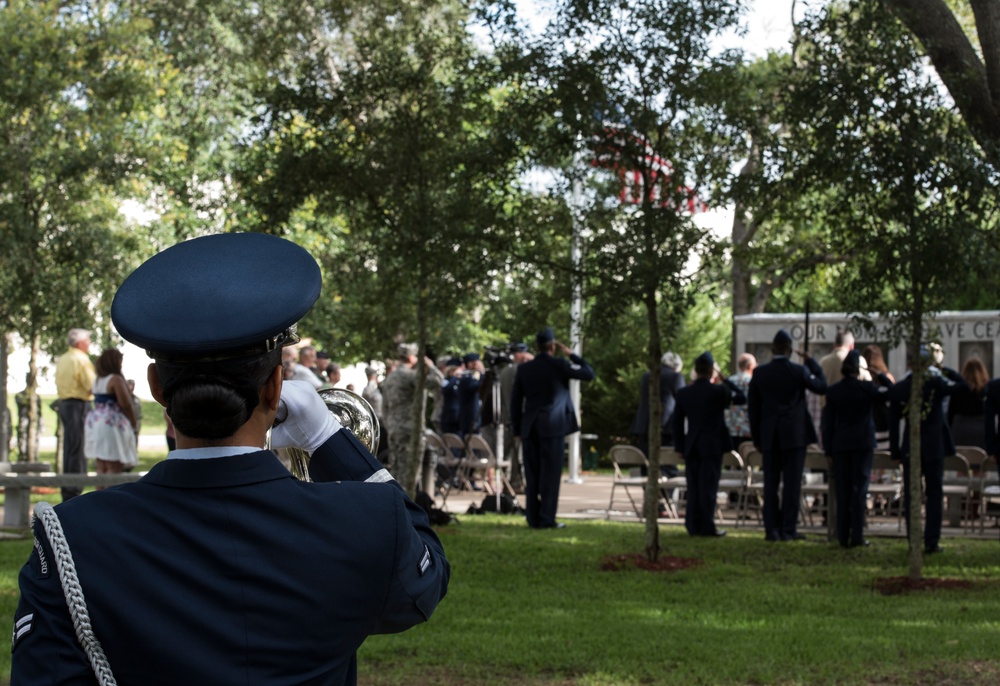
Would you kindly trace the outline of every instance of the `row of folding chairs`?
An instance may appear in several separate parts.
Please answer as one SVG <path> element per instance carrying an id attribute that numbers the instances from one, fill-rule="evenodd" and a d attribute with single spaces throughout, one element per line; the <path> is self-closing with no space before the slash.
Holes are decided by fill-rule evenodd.
<path id="1" fill-rule="evenodd" d="M 736 503 L 736 526 L 749 519 L 752 507 L 760 522 L 763 499 L 763 455 L 748 442 L 740 446 L 739 451 L 731 451 L 723 455 L 723 468 L 718 491 L 732 496 Z M 963 448 L 959 453 L 945 459 L 945 495 L 961 504 L 961 519 L 963 526 L 971 526 L 974 495 L 980 493 L 984 513 L 991 499 L 1000 503 L 1000 485 L 990 484 L 985 469 L 979 478 L 966 455 L 979 456 L 978 465 L 986 465 L 985 453 L 979 448 Z M 614 473 L 608 508 L 608 518 L 615 509 L 616 502 L 624 503 L 620 494 L 624 494 L 637 517 L 643 518 L 642 505 L 647 478 L 640 473 L 649 469 L 649 461 L 639 448 L 628 445 L 616 445 L 610 450 Z M 830 459 L 816 446 L 806 453 L 804 481 L 801 487 L 800 518 L 803 525 L 814 525 L 816 515 L 828 516 L 833 495 L 831 488 Z M 873 460 L 873 479 L 868 492 L 898 506 L 898 526 L 902 529 L 901 482 L 898 466 L 891 459 L 888 452 L 876 451 Z M 682 496 L 686 488 L 686 478 L 682 475 L 675 477 L 660 476 L 657 487 L 665 494 L 676 492 Z M 683 467 L 683 462 L 675 450 L 665 446 L 659 452 L 659 464 Z M 677 518 L 679 514 L 673 499 L 669 496 L 660 498 L 668 515 Z M 983 479 L 985 484 L 976 489 L 976 478 Z M 719 507 L 716 518 L 723 520 L 723 514 Z"/>
<path id="2" fill-rule="evenodd" d="M 997 462 L 995 457 L 988 457 L 983 449 L 975 446 L 957 446 L 955 455 L 946 456 L 944 460 L 944 496 L 959 504 L 961 528 L 972 532 L 977 514 L 982 532 L 988 516 L 999 517 L 1000 511 L 991 511 L 991 505 L 1000 503 L 1000 484 L 997 477 Z M 897 509 L 897 528 L 902 531 L 904 518 L 902 474 L 899 464 L 892 459 L 889 451 L 875 450 L 868 493 L 886 503 L 885 511 L 889 513 L 890 505 L 895 504 Z M 814 507 L 810 506 L 809 497 L 814 503 L 820 500 L 828 507 L 832 494 L 830 490 L 830 460 L 817 446 L 807 450 L 805 465 L 806 472 L 821 477 L 803 484 L 800 517 L 804 523 L 811 523 Z M 747 517 L 747 507 L 751 501 L 756 501 L 759 519 L 763 492 L 763 472 L 762 455 L 749 441 L 738 448 L 748 471 L 746 490 L 747 495 L 740 516 L 741 521 Z M 973 512 L 978 502 L 979 512 Z"/>
<path id="3" fill-rule="evenodd" d="M 495 496 L 497 485 L 511 496 L 516 495 L 510 483 L 508 473 L 511 468 L 511 462 L 504 457 L 498 460 L 493 449 L 481 434 L 470 434 L 463 437 L 453 433 L 439 434 L 431 429 L 425 429 L 427 447 L 437 455 L 437 470 L 440 475 L 436 480 L 438 496 L 442 498 L 442 509 L 453 489 L 474 491 L 476 482 L 481 483 L 485 493 Z"/>
<path id="4" fill-rule="evenodd" d="M 627 499 L 637 517 L 643 518 L 642 506 L 648 478 L 641 473 L 649 470 L 649 460 L 639 448 L 624 443 L 611 447 L 610 456 L 614 471 L 612 486 L 607 513 L 609 519 L 617 503 L 623 504 Z M 743 506 L 747 473 L 742 459 L 738 453 L 731 451 L 723 456 L 723 470 L 719 485 L 719 493 L 736 494 L 738 513 Z M 659 499 L 667 515 L 674 518 L 679 518 L 674 493 L 678 502 L 684 499 L 687 486 L 686 477 L 682 473 L 673 477 L 662 475 L 658 478 L 657 487 L 663 495 Z M 660 465 L 672 465 L 682 471 L 684 464 L 679 453 L 670 447 L 662 447 L 658 456 Z M 723 522 L 722 509 L 717 507 L 716 518 Z M 616 501 L 616 492 L 621 491 Z M 635 496 L 632 491 L 639 491 Z"/>

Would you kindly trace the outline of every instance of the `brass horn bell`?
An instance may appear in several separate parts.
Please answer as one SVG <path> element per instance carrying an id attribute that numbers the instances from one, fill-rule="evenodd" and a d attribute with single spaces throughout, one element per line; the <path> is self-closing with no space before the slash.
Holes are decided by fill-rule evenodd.
<path id="1" fill-rule="evenodd" d="M 358 394 L 348 390 L 330 387 L 321 388 L 318 392 L 330 413 L 339 421 L 342 426 L 350 430 L 373 455 L 377 453 L 380 437 L 380 428 L 378 419 L 370 404 Z M 311 481 L 308 468 L 311 455 L 304 450 L 296 448 L 283 448 L 275 451 L 283 463 L 296 478 L 303 481 Z"/>

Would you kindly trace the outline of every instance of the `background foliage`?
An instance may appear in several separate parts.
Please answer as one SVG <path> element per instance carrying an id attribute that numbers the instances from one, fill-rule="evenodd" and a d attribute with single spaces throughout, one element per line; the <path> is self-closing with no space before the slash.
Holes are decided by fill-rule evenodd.
<path id="1" fill-rule="evenodd" d="M 948 122 L 913 136 L 933 136 L 947 153 L 986 174 L 978 195 L 985 208 L 970 219 L 978 236 L 973 254 L 942 248 L 935 252 L 942 274 L 933 308 L 996 307 L 995 197 L 997 96 L 987 87 L 1000 71 L 995 3 L 933 0 L 883 0 L 880 11 L 847 35 L 814 19 L 851 10 L 857 2 L 809 3 L 788 47 L 757 60 L 701 42 L 714 26 L 739 26 L 747 3 L 668 0 L 628 6 L 598 0 L 541 2 L 551 21 L 539 33 L 511 2 L 402 0 L 368 4 L 345 0 L 87 0 L 80 2 L 0 0 L 0 50 L 9 69 L 0 74 L 0 355 L 13 343 L 58 355 L 67 327 L 94 327 L 99 347 L 116 343 L 106 316 L 116 283 L 141 260 L 175 241 L 215 231 L 252 229 L 286 235 L 307 248 L 324 267 L 324 296 L 301 326 L 342 365 L 385 358 L 402 338 L 417 340 L 437 356 L 531 337 L 547 323 L 568 339 L 571 280 L 583 279 L 585 351 L 599 378 L 582 389 L 587 428 L 606 444 L 626 430 L 653 337 L 690 363 L 705 348 L 728 368 L 731 313 L 801 310 L 807 294 L 814 311 L 858 309 L 857 285 L 871 280 L 872 247 L 885 240 L 892 203 L 858 205 L 866 180 L 891 174 L 912 141 L 886 135 L 835 145 L 820 116 L 854 103 L 854 116 L 872 119 L 888 102 L 889 72 L 931 84 L 940 97 L 923 111 L 928 122 Z M 617 175 L 593 166 L 592 138 L 609 121 L 647 141 L 710 206 L 736 208 L 730 236 L 709 234 L 661 207 L 621 206 Z M 583 230 L 584 269 L 575 275 L 568 248 L 573 224 Z M 898 52 L 874 49 L 887 35 L 906 51 L 910 72 L 889 69 Z M 957 79 L 946 54 L 964 54 L 975 78 Z M 649 312 L 637 294 L 651 292 L 658 317 L 650 330 Z M 901 292 L 886 291 L 879 306 L 897 310 Z M 811 119 L 796 109 L 793 92 L 816 111 Z M 649 174 L 642 155 L 629 149 L 636 171 Z M 583 203 L 570 192 L 575 179 L 583 179 Z M 652 254 L 639 235 L 654 237 Z"/>

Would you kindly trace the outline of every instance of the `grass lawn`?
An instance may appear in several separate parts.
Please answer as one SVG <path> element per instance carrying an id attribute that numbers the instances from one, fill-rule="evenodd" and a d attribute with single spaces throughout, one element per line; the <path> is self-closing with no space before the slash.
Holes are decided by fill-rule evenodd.
<path id="1" fill-rule="evenodd" d="M 945 540 L 946 552 L 926 560 L 925 576 L 967 579 L 969 588 L 884 596 L 873 589 L 876 578 L 906 574 L 906 543 L 900 539 L 875 539 L 871 548 L 847 550 L 824 543 L 768 544 L 758 532 L 733 532 L 721 540 L 691 539 L 678 527 L 662 527 L 662 542 L 670 555 L 702 560 L 692 568 L 666 573 L 636 569 L 602 570 L 604 556 L 639 552 L 643 544 L 643 528 L 637 524 L 599 521 L 571 522 L 565 530 L 529 531 L 518 517 L 462 516 L 460 522 L 439 530 L 453 568 L 450 592 L 429 623 L 402 634 L 370 637 L 359 655 L 359 681 L 368 685 L 408 684 L 570 686 L 635 686 L 643 684 L 946 684 L 952 685 L 1000 684 L 1000 548 L 995 541 Z M 8 635 L 17 597 L 16 573 L 31 548 L 31 541 L 0 542 L 0 635 Z M 0 684 L 9 671 L 8 656 L 0 653 Z"/>

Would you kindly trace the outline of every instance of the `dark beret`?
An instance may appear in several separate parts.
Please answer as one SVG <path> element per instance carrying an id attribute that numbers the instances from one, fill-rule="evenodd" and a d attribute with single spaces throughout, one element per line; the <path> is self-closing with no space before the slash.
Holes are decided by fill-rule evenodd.
<path id="1" fill-rule="evenodd" d="M 715 364 L 714 358 L 710 351 L 705 351 L 695 359 L 695 364 L 696 368 L 713 368 Z"/>
<path id="2" fill-rule="evenodd" d="M 550 326 L 538 332 L 536 336 L 536 341 L 539 345 L 543 345 L 556 339 L 552 328 Z"/>
<path id="3" fill-rule="evenodd" d="M 462 360 L 456 357 L 453 357 L 448 359 L 446 366 L 461 366 Z"/>
<path id="4" fill-rule="evenodd" d="M 324 351 L 318 351 L 316 355 L 317 359 L 330 359 L 330 355 L 328 352 Z"/>
<path id="5" fill-rule="evenodd" d="M 463 356 L 462 361 L 467 363 L 480 360 L 480 355 L 475 352 L 470 352 Z"/>
<path id="6" fill-rule="evenodd" d="M 528 344 L 521 342 L 515 342 L 511 344 L 511 351 L 516 353 L 517 352 L 528 352 Z"/>
<path id="7" fill-rule="evenodd" d="M 792 345 L 792 338 L 790 334 L 784 329 L 780 329 L 775 335 L 773 341 L 773 345 Z"/>
<path id="8" fill-rule="evenodd" d="M 321 272 L 315 260 L 306 250 L 287 240 L 274 236 L 256 233 L 231 233 L 206 236 L 179 243 L 157 254 L 138 267 L 118 289 L 111 307 L 112 322 L 122 338 L 145 349 L 153 358 L 222 359 L 259 354 L 297 341 L 293 327 L 320 296 Z"/>

